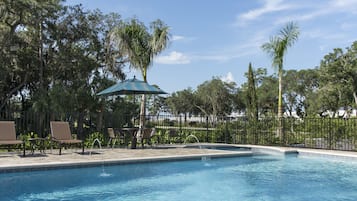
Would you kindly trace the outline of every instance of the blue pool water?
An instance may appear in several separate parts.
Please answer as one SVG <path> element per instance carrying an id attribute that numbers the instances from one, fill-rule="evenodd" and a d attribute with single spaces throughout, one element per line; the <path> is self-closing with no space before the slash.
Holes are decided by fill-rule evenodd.
<path id="1" fill-rule="evenodd" d="M 53 200 L 72 201 L 125 201 L 130 200 L 137 201 L 141 200 L 160 201 L 222 201 L 280 201 L 355 201 L 357 197 L 357 162 L 334 160 L 323 158 L 311 158 L 291 156 L 256 156 L 252 157 L 244 157 L 213 159 L 205 161 L 197 160 L 123 165 L 113 166 L 106 166 L 104 175 L 101 167 L 25 172 L 0 174 L 0 201 L 33 201 Z"/>

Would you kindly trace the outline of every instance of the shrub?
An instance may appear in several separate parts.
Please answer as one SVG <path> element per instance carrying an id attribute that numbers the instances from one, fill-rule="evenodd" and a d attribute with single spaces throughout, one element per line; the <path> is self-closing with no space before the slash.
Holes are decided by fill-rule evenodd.
<path id="1" fill-rule="evenodd" d="M 91 148 L 92 147 L 95 140 L 97 139 L 99 140 L 102 147 L 105 145 L 105 139 L 103 133 L 97 132 L 93 132 L 95 133 L 92 133 L 86 138 L 84 142 L 84 146 L 87 148 Z M 95 145 L 99 146 L 97 143 L 95 144 L 94 143 L 94 147 Z"/>

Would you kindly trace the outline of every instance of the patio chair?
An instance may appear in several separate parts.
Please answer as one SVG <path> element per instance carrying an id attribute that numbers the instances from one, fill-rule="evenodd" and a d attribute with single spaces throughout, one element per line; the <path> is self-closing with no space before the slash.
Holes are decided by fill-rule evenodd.
<path id="1" fill-rule="evenodd" d="M 108 131 L 108 135 L 109 139 L 107 147 L 109 148 L 111 144 L 112 148 L 113 148 L 117 140 L 119 141 L 119 145 L 123 144 L 122 143 L 126 145 L 127 147 L 126 137 L 124 132 L 119 129 L 108 128 L 107 131 Z"/>
<path id="2" fill-rule="evenodd" d="M 25 156 L 25 142 L 22 140 L 17 140 L 16 137 L 15 123 L 12 121 L 0 121 L 0 145 L 6 145 L 10 146 L 21 145 L 23 146 L 23 156 Z"/>
<path id="3" fill-rule="evenodd" d="M 114 129 L 112 128 L 107 128 L 107 129 L 109 140 L 107 145 L 108 149 L 111 143 L 113 149 L 113 145 L 114 146 L 117 139 L 117 137 L 114 132 Z"/>
<path id="4" fill-rule="evenodd" d="M 170 129 L 169 132 L 168 136 L 169 140 L 169 143 L 170 145 L 173 139 L 175 143 L 181 140 L 178 138 L 180 137 L 176 129 Z"/>
<path id="5" fill-rule="evenodd" d="M 72 138 L 72 136 L 68 122 L 52 121 L 50 122 L 51 132 L 51 140 L 52 142 L 56 142 L 59 146 L 59 155 L 61 155 L 61 150 L 63 145 L 67 145 L 80 144 L 82 147 L 82 155 L 84 152 L 84 144 L 82 140 L 79 140 Z"/>
<path id="6" fill-rule="evenodd" d="M 151 139 L 154 135 L 155 137 L 156 131 L 156 129 L 154 128 L 144 128 L 142 131 L 141 141 L 142 145 L 142 149 L 144 146 L 144 140 L 146 140 L 147 144 L 151 146 L 152 146 Z"/>

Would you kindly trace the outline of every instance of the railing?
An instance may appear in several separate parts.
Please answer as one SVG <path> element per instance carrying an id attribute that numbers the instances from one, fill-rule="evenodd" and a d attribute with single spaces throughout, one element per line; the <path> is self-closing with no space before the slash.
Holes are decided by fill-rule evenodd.
<path id="1" fill-rule="evenodd" d="M 267 118 L 252 122 L 247 121 L 247 119 L 243 118 L 205 117 L 191 117 L 167 115 L 146 116 L 146 127 L 156 127 L 158 137 L 156 143 L 167 143 L 171 142 L 169 134 L 169 130 L 176 130 L 178 134 L 174 142 L 181 143 L 185 141 L 186 137 L 192 134 L 196 136 L 200 142 L 243 144 L 251 144 L 277 146 L 303 147 L 310 148 L 340 150 L 357 151 L 357 118 L 346 119 L 334 118 L 308 118 L 304 119 L 286 118 L 281 119 L 282 133 L 278 132 L 279 121 L 275 118 Z M 118 128 L 128 126 L 138 126 L 139 118 L 129 117 L 120 114 L 112 113 L 63 113 L 59 114 L 53 113 L 44 113 L 9 111 L 0 111 L 0 120 L 11 120 L 15 121 L 16 125 L 17 134 L 26 134 L 33 132 L 43 137 L 48 136 L 50 132 L 49 122 L 55 120 L 61 120 L 70 122 L 72 132 L 77 133 L 80 139 L 86 139 L 92 132 L 100 132 L 107 136 L 106 128 L 111 127 Z"/>

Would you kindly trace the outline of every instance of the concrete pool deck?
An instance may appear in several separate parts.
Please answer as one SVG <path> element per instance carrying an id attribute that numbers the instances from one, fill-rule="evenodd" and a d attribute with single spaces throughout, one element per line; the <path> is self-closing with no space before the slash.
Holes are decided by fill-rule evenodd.
<path id="1" fill-rule="evenodd" d="M 106 164 L 116 164 L 142 162 L 147 162 L 167 160 L 195 159 L 203 157 L 222 157 L 245 156 L 249 156 L 255 153 L 277 153 L 281 154 L 294 153 L 298 153 L 302 155 L 311 155 L 354 158 L 357 159 L 357 152 L 338 151 L 285 147 L 274 147 L 250 145 L 200 144 L 202 147 L 213 146 L 232 146 L 248 148 L 252 150 L 228 150 L 189 148 L 181 145 L 158 146 L 153 148 L 135 149 L 118 148 L 110 149 L 86 149 L 84 154 L 79 154 L 81 150 L 72 150 L 74 149 L 63 150 L 62 155 L 58 155 L 58 149 L 48 150 L 47 149 L 46 154 L 40 154 L 38 150 L 32 155 L 31 153 L 27 152 L 25 157 L 21 157 L 21 153 L 10 153 L 4 152 L 0 153 L 0 172 L 17 171 L 21 171 L 61 167 L 82 166 Z"/>

